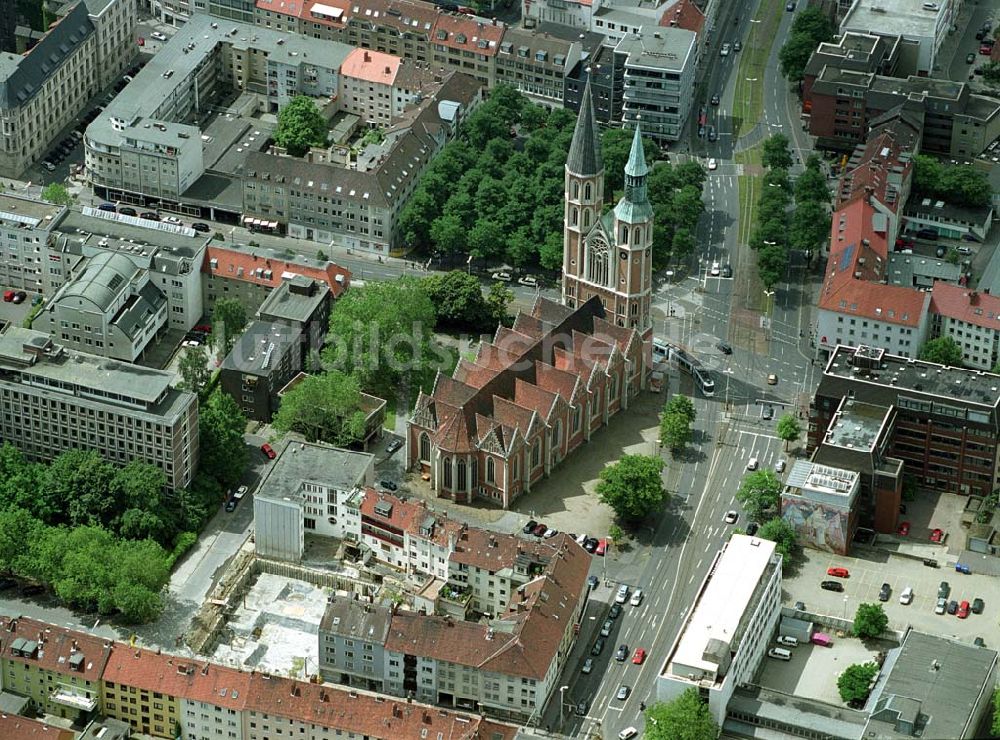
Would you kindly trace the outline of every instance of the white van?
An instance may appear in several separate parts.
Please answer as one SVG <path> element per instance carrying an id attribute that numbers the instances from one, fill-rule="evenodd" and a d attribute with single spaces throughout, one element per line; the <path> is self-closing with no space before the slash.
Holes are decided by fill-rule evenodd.
<path id="1" fill-rule="evenodd" d="M 798 647 L 798 642 L 796 638 L 789 636 L 779 636 L 776 641 L 781 645 L 788 647 Z"/>
<path id="2" fill-rule="evenodd" d="M 768 651 L 768 657 L 786 661 L 790 660 L 792 656 L 790 652 L 786 649 L 782 648 L 773 648 Z"/>
<path id="3" fill-rule="evenodd" d="M 631 606 L 636 607 L 640 605 L 643 599 L 643 593 L 642 589 L 636 589 L 633 593 L 631 597 L 630 602 Z"/>
<path id="4" fill-rule="evenodd" d="M 907 586 L 900 595 L 899 602 L 904 605 L 908 605 L 912 602 L 913 598 L 913 587 Z"/>

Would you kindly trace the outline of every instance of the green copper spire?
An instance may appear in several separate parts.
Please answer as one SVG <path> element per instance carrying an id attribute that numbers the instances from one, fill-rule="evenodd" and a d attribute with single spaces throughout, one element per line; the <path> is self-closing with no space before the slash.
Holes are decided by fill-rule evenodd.
<path id="1" fill-rule="evenodd" d="M 647 193 L 646 179 L 649 169 L 646 163 L 641 138 L 640 126 L 637 120 L 629 159 L 625 167 L 625 193 L 613 211 L 619 222 L 635 224 L 651 221 L 653 212 Z"/>
<path id="2" fill-rule="evenodd" d="M 643 146 L 641 140 L 640 124 L 637 122 L 635 127 L 633 140 L 628 161 L 625 168 L 625 174 L 634 177 L 645 177 L 648 173 L 648 169 L 645 159 Z"/>

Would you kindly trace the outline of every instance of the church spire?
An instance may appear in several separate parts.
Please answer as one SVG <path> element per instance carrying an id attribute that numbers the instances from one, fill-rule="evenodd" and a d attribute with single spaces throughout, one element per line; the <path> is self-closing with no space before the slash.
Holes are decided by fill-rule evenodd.
<path id="1" fill-rule="evenodd" d="M 625 174 L 634 177 L 645 177 L 648 173 L 648 168 L 646 164 L 642 142 L 639 122 L 637 120 L 628 161 L 625 168 Z"/>
<path id="2" fill-rule="evenodd" d="M 569 172 L 575 175 L 586 177 L 597 175 L 602 171 L 603 167 L 599 137 L 594 109 L 589 76 L 588 76 L 576 125 L 570 147 L 566 165 Z"/>
<path id="3" fill-rule="evenodd" d="M 649 170 L 645 159 L 641 136 L 640 125 L 637 120 L 629 158 L 624 170 L 625 174 L 625 190 L 623 196 L 614 209 L 615 215 L 620 222 L 634 224 L 652 220 L 653 210 L 648 198 L 646 180 Z"/>

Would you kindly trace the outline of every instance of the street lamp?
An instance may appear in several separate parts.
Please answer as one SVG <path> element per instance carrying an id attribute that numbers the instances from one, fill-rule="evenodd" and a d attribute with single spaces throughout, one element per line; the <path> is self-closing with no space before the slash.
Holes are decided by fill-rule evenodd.
<path id="1" fill-rule="evenodd" d="M 569 685 L 565 685 L 560 687 L 560 727 L 564 721 L 564 707 L 565 709 L 564 695 L 565 691 L 569 689 Z"/>
<path id="2" fill-rule="evenodd" d="M 846 619 L 848 600 L 848 596 L 846 593 L 843 598 L 844 612 L 843 617 L 845 621 Z"/>

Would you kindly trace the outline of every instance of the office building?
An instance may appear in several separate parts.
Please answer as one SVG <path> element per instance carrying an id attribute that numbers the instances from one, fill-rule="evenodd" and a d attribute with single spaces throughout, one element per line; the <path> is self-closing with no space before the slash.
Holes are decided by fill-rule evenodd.
<path id="1" fill-rule="evenodd" d="M 890 39 L 900 38 L 916 45 L 915 75 L 930 77 L 936 69 L 940 47 L 956 22 L 960 4 L 946 0 L 942 2 L 927 2 L 923 0 L 854 0 L 840 24 L 841 35 L 851 32 L 884 36 Z"/>
<path id="2" fill-rule="evenodd" d="M 515 27 L 507 27 L 498 46 L 499 50 L 493 59 L 496 70 L 489 81 L 491 87 L 502 84 L 509 85 L 519 90 L 534 102 L 551 108 L 564 106 L 564 82 L 570 70 L 579 63 L 582 57 L 579 40 L 562 38 L 543 30 L 532 30 Z"/>
<path id="3" fill-rule="evenodd" d="M 40 292 L 44 289 L 43 272 L 46 268 L 45 252 L 53 231 L 66 207 L 6 194 L 0 194 L 0 284 L 25 291 Z"/>
<path id="4" fill-rule="evenodd" d="M 299 329 L 277 324 L 255 320 L 250 323 L 233 346 L 221 365 L 219 383 L 222 391 L 234 399 L 249 419 L 269 423 L 277 412 L 279 404 L 279 391 L 302 369 L 302 337 Z"/>
<path id="5" fill-rule="evenodd" d="M 0 664 L 3 668 L 3 691 L 28 698 L 33 709 L 42 714 L 48 714 L 81 722 L 93 716 L 100 705 L 100 688 L 102 676 L 111 651 L 111 645 L 104 639 L 26 617 L 0 619 Z M 9 735 L 10 738 L 27 736 Z"/>
<path id="6" fill-rule="evenodd" d="M 279 324 L 298 331 L 301 338 L 301 367 L 310 367 L 307 363 L 311 355 L 315 356 L 322 347 L 328 330 L 330 309 L 333 297 L 332 291 L 326 283 L 306 276 L 296 274 L 283 280 L 280 285 L 269 293 L 257 311 L 256 318 L 261 321 Z"/>
<path id="7" fill-rule="evenodd" d="M 719 727 L 724 722 L 729 701 L 738 686 L 752 681 L 769 645 L 780 615 L 782 572 L 782 561 L 772 542 L 735 533 L 716 555 L 665 661 L 656 681 L 656 700 L 671 701 L 688 689 L 694 689 L 707 699 L 709 711 Z"/>
<path id="8" fill-rule="evenodd" d="M 948 367 L 896 355 L 871 347 L 849 347 L 841 345 L 834 350 L 827 364 L 810 408 L 809 446 L 812 450 L 827 432 L 836 413 L 847 397 L 855 402 L 895 410 L 895 424 L 886 449 L 887 454 L 904 461 L 906 473 L 915 477 L 919 484 L 942 492 L 987 495 L 1000 484 L 997 437 L 1000 377 L 982 371 Z"/>
<path id="9" fill-rule="evenodd" d="M 806 460 L 795 460 L 785 480 L 780 503 L 781 516 L 795 531 L 799 543 L 806 547 L 838 554 L 847 554 L 856 524 L 855 504 L 860 491 L 859 474 L 854 471 L 822 465 Z"/>
<path id="10" fill-rule="evenodd" d="M 917 232 L 936 233 L 938 237 L 950 239 L 961 239 L 968 242 L 984 243 L 991 229 L 995 211 L 992 206 L 973 208 L 957 206 L 931 198 L 914 198 L 908 202 L 905 212 L 908 231 L 915 236 Z"/>
<path id="11" fill-rule="evenodd" d="M 53 342 L 46 334 L 9 325 L 0 336 L 0 396 L 3 400 L 3 412 L 0 416 L 0 435 L 32 459 L 49 460 L 70 449 L 93 449 L 112 464 L 124 465 L 135 459 L 161 467 L 171 490 L 189 485 L 198 463 L 198 407 L 196 395 L 172 388 L 173 374 L 71 351 Z"/>
<path id="12" fill-rule="evenodd" d="M 76 122 L 82 110 L 101 89 L 124 73 L 136 53 L 135 34 L 137 11 L 135 0 L 82 0 L 65 9 L 64 13 L 40 39 L 25 54 L 16 54 L 6 47 L 0 53 L 0 126 L 3 134 L 0 138 L 0 173 L 8 177 L 18 177 L 30 166 L 43 158 L 53 140 L 68 126 Z"/>
<path id="13" fill-rule="evenodd" d="M 358 489 L 374 484 L 374 456 L 368 453 L 350 451 L 315 443 L 291 442 L 281 452 L 254 493 L 255 546 L 259 557 L 296 562 L 300 561 L 304 551 L 306 534 L 341 539 L 359 540 L 361 527 L 357 507 L 348 506 L 347 502 Z"/>
<path id="14" fill-rule="evenodd" d="M 641 125 L 643 134 L 661 142 L 677 142 L 684 132 L 694 99 L 689 93 L 694 86 L 697 63 L 697 34 L 692 31 L 668 27 L 654 27 L 640 32 L 625 35 L 615 47 L 615 54 L 624 56 L 623 122 L 627 128 Z"/>

